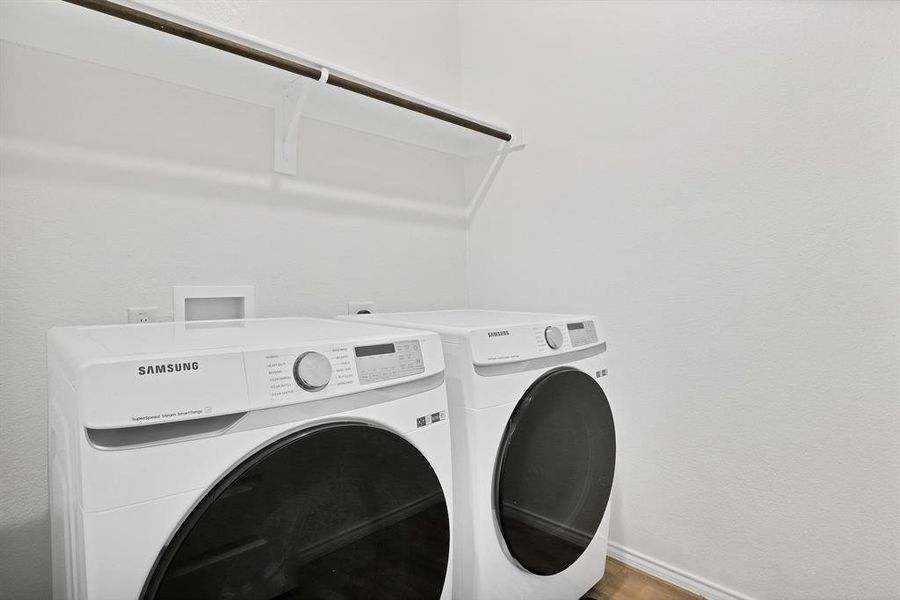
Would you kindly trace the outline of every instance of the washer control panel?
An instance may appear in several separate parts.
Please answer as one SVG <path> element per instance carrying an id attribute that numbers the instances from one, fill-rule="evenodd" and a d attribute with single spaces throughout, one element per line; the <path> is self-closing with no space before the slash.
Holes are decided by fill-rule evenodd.
<path id="1" fill-rule="evenodd" d="M 595 319 L 578 317 L 567 319 L 557 322 L 549 322 L 515 325 L 476 330 L 470 333 L 470 340 L 474 364 L 484 365 L 513 362 L 555 355 L 594 346 L 605 346 L 605 340 L 601 338 Z"/>
<path id="2" fill-rule="evenodd" d="M 354 348 L 355 362 L 361 384 L 368 384 L 418 374 L 424 372 L 424 364 L 420 342 L 415 339 L 396 342 L 364 346 L 358 346 Z"/>

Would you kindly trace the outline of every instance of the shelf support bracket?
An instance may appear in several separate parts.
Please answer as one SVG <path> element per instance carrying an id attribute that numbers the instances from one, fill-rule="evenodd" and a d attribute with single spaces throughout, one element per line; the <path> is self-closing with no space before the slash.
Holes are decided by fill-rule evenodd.
<path id="1" fill-rule="evenodd" d="M 298 78 L 286 87 L 275 109 L 274 138 L 274 171 L 295 176 L 298 172 L 298 158 L 299 144 L 298 133 L 299 125 L 305 103 L 313 87 L 317 83 L 304 78 Z M 318 83 L 326 83 L 329 75 L 327 69 L 322 68 Z"/>
<path id="2" fill-rule="evenodd" d="M 465 210 L 465 219 L 467 223 L 471 221 L 479 209 L 495 180 L 506 158 L 510 153 L 522 150 L 526 147 L 526 142 L 523 135 L 520 134 L 508 142 L 501 142 L 496 150 L 486 155 L 493 157 L 490 165 L 483 175 L 481 180 L 471 200 Z"/>

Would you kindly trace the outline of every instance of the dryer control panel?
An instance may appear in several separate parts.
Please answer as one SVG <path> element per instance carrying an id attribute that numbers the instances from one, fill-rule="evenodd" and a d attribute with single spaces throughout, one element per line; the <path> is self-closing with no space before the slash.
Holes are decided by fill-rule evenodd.
<path id="1" fill-rule="evenodd" d="M 474 365 L 498 364 L 521 361 L 604 345 L 605 341 L 599 332 L 599 327 L 594 318 L 581 318 L 555 322 L 547 322 L 477 330 L 470 333 L 470 340 Z"/>
<path id="2" fill-rule="evenodd" d="M 251 399 L 258 404 L 258 398 L 268 398 L 268 404 L 279 404 L 317 400 L 322 398 L 353 393 L 430 375 L 444 369 L 437 336 L 418 339 L 382 340 L 358 343 L 347 342 L 315 345 L 315 346 L 246 352 L 245 359 Z"/>
<path id="3" fill-rule="evenodd" d="M 578 321 L 580 322 L 567 323 L 566 327 L 572 346 L 576 348 L 582 346 L 599 342 L 594 321 Z"/>
<path id="4" fill-rule="evenodd" d="M 344 343 L 310 348 L 288 349 L 258 353 L 248 357 L 248 377 L 257 380 L 266 387 L 270 398 L 276 402 L 285 402 L 310 396 L 329 386 L 332 390 L 353 386 L 356 381 L 352 363 L 352 348 Z M 305 374 L 303 370 L 310 357 L 322 357 L 330 367 L 330 375 L 327 381 L 321 381 L 314 387 L 305 385 Z"/>
<path id="5" fill-rule="evenodd" d="M 424 363 L 420 344 L 418 340 L 406 340 L 398 342 L 361 346 L 356 346 L 354 350 L 356 366 L 360 382 L 366 384 L 417 374 L 424 372 Z"/>

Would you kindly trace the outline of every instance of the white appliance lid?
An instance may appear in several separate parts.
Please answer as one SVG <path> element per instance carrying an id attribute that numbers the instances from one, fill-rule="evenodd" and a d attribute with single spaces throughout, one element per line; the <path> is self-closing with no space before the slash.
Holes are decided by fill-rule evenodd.
<path id="1" fill-rule="evenodd" d="M 378 313 L 371 316 L 365 315 L 360 317 L 359 321 L 365 321 L 370 319 L 374 322 L 384 323 L 388 322 L 402 326 L 407 325 L 413 327 L 445 327 L 463 329 L 476 329 L 488 327 L 503 327 L 528 324 L 558 321 L 562 319 L 580 320 L 592 318 L 584 315 L 575 315 L 517 312 L 468 309 L 447 310 L 416 312 Z"/>
<path id="2" fill-rule="evenodd" d="M 115 325 L 78 328 L 80 332 L 102 347 L 111 354 L 120 355 L 167 353 L 236 347 L 252 347 L 256 346 L 277 347 L 331 340 L 364 340 L 368 338 L 391 336 L 421 337 L 422 331 L 405 331 L 394 328 L 356 322 L 311 318 L 271 318 L 263 319 L 157 323 L 134 325 Z"/>

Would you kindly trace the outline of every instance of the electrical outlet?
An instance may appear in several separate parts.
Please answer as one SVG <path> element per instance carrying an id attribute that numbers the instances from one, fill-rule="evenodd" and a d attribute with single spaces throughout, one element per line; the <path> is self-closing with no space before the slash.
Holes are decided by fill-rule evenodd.
<path id="1" fill-rule="evenodd" d="M 157 319 L 157 314 L 158 308 L 154 306 L 155 307 L 129 308 L 128 311 L 128 323 L 132 323 L 134 324 L 155 322 Z"/>
<path id="2" fill-rule="evenodd" d="M 372 301 L 352 301 L 348 303 L 348 315 L 363 314 L 370 314 L 375 312 L 375 303 Z"/>

